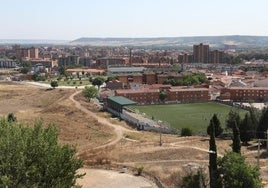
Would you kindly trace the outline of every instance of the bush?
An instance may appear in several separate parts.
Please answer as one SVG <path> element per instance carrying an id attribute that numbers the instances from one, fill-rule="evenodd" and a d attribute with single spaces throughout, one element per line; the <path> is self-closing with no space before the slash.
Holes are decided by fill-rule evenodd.
<path id="1" fill-rule="evenodd" d="M 192 130 L 189 128 L 182 128 L 181 131 L 181 136 L 192 136 Z"/>
<path id="2" fill-rule="evenodd" d="M 137 169 L 137 174 L 139 177 L 142 173 L 144 169 L 144 166 L 140 165 L 142 166 L 138 166 Z"/>
<path id="3" fill-rule="evenodd" d="M 182 183 L 181 187 L 186 188 L 203 188 L 207 187 L 206 175 L 205 174 L 203 170 L 201 169 L 200 169 L 195 173 L 191 173 L 186 176 L 182 178 Z"/>
<path id="4" fill-rule="evenodd" d="M 0 168 L 0 187 L 73 187 L 76 183 L 76 179 L 82 177 L 82 174 L 76 174 L 76 171 L 83 166 L 82 160 L 77 158 L 75 149 L 72 148 L 66 145 L 60 145 L 58 142 L 58 135 L 56 127 L 53 124 L 43 129 L 42 122 L 37 122 L 33 128 L 18 124 L 15 122 L 9 122 L 5 119 L 0 119 L 0 159 L 1 163 Z"/>
<path id="5" fill-rule="evenodd" d="M 52 88 L 58 87 L 58 82 L 56 80 L 52 80 L 50 84 Z"/>
<path id="6" fill-rule="evenodd" d="M 13 113 L 9 113 L 7 118 L 8 122 L 13 122 L 17 121 L 17 119 Z"/>

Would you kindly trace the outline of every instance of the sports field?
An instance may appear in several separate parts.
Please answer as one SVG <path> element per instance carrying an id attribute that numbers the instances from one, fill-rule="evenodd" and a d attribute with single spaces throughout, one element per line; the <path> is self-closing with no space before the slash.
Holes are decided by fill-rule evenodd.
<path id="1" fill-rule="evenodd" d="M 206 133 L 206 129 L 209 124 L 209 120 L 210 120 L 214 113 L 216 113 L 221 123 L 222 128 L 225 128 L 225 121 L 228 115 L 228 114 L 232 107 L 225 105 L 212 102 L 207 103 L 201 103 L 181 104 L 159 105 L 137 106 L 131 106 L 131 110 L 132 109 L 141 113 L 145 113 L 146 116 L 152 118 L 166 122 L 168 122 L 172 128 L 179 129 L 179 130 L 184 127 L 190 127 L 194 133 Z M 238 110 L 242 119 L 246 111 L 239 109 L 235 109 Z"/>

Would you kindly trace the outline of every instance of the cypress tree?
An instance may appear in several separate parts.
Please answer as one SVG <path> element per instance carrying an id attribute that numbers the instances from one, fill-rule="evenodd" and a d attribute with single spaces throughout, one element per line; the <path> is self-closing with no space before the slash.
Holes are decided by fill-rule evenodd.
<path id="1" fill-rule="evenodd" d="M 237 124 L 235 121 L 232 129 L 233 131 L 233 140 L 232 138 L 233 142 L 232 147 L 233 152 L 235 152 L 239 154 L 241 154 L 241 145 L 240 134 L 239 130 L 237 126 Z"/>
<path id="2" fill-rule="evenodd" d="M 215 188 L 216 186 L 216 182 L 217 164 L 217 150 L 215 140 L 215 132 L 214 128 L 215 128 L 213 120 L 211 118 L 210 123 L 211 127 L 210 130 L 209 151 L 209 168 L 210 182 L 210 186 L 211 188 Z"/>
<path id="3" fill-rule="evenodd" d="M 220 122 L 216 114 L 215 113 L 211 119 L 209 126 L 207 128 L 207 134 L 210 135 L 212 124 L 213 121 L 214 131 L 215 137 L 217 137 L 222 134 L 223 130 L 220 124 Z"/>

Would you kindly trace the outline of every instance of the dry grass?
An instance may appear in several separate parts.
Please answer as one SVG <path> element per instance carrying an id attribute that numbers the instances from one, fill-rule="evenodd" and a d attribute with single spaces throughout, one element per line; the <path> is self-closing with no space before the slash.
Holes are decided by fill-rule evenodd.
<path id="1" fill-rule="evenodd" d="M 94 165 L 116 163 L 128 166 L 136 167 L 140 165 L 144 165 L 144 171 L 149 172 L 160 178 L 163 183 L 168 187 L 174 187 L 174 182 L 177 181 L 176 177 L 184 174 L 184 165 L 190 163 L 197 163 L 204 166 L 207 170 L 208 160 L 208 152 L 209 138 L 196 136 L 190 137 L 181 137 L 177 135 L 172 135 L 162 134 L 162 139 L 163 145 L 159 147 L 160 133 L 139 131 L 141 132 L 126 132 L 123 139 L 117 144 L 103 149 L 93 149 L 97 146 L 103 145 L 114 138 L 113 129 L 101 124 L 95 119 L 90 116 L 85 114 L 76 108 L 73 103 L 69 100 L 69 96 L 74 93 L 74 90 L 64 90 L 58 89 L 47 91 L 43 88 L 14 84 L 11 82 L 0 82 L 0 117 L 5 116 L 12 111 L 20 122 L 31 124 L 35 121 L 42 119 L 45 125 L 52 123 L 58 127 L 60 143 L 76 146 L 80 157 L 84 158 L 87 165 Z M 129 127 L 125 122 L 111 118 L 110 114 L 99 111 L 94 104 L 87 101 L 80 95 L 75 97 L 82 105 L 98 114 L 99 116 L 108 118 L 112 122 L 125 127 Z M 257 161 L 256 156 L 257 152 L 256 148 L 250 149 L 243 147 L 241 152 L 247 156 L 247 160 L 251 165 L 256 165 Z M 231 140 L 216 140 L 219 155 L 224 155 L 225 150 L 231 150 Z M 263 180 L 268 182 L 268 168 L 261 168 Z M 263 148 L 262 153 L 264 152 L 263 157 L 260 162 L 261 166 L 267 165 L 267 157 Z"/>
<path id="2" fill-rule="evenodd" d="M 0 82 L 0 117 L 7 116 L 8 113 L 14 113 L 20 123 L 31 125 L 36 121 L 42 120 L 45 125 L 51 124 L 55 124 L 59 131 L 59 139 L 62 144 L 67 144 L 77 147 L 78 152 L 87 150 L 89 149 L 105 143 L 109 140 L 113 138 L 112 130 L 108 127 L 99 123 L 91 117 L 78 110 L 68 98 L 75 91 L 73 90 L 62 89 L 48 90 L 42 88 L 17 84 L 10 82 Z"/>

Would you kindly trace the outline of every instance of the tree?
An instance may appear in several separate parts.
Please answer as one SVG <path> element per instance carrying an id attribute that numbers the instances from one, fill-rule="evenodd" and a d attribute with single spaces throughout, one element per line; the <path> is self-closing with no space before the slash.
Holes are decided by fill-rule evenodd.
<path id="1" fill-rule="evenodd" d="M 258 188 L 262 187 L 261 182 L 259 169 L 256 167 L 252 167 L 245 162 L 245 157 L 238 154 L 234 152 L 227 152 L 224 156 L 223 158 L 219 158 L 218 162 L 219 166 L 219 170 L 222 175 L 222 182 L 224 187 L 227 188 Z"/>
<path id="2" fill-rule="evenodd" d="M 233 139 L 232 148 L 233 152 L 235 152 L 239 154 L 241 153 L 241 146 L 240 133 L 238 128 L 236 122 L 235 122 L 232 129 L 233 131 L 233 136 L 232 141 Z"/>
<path id="3" fill-rule="evenodd" d="M 233 126 L 236 121 L 236 123 L 237 127 L 238 126 L 240 125 L 241 119 L 239 113 L 235 110 L 233 109 L 232 108 L 228 114 L 228 117 L 226 121 L 226 129 L 232 129 Z"/>
<path id="4" fill-rule="evenodd" d="M 105 81 L 105 83 L 108 83 L 110 81 L 117 80 L 118 78 L 118 76 L 111 76 L 107 77 L 107 79 Z"/>
<path id="5" fill-rule="evenodd" d="M 58 82 L 55 80 L 53 80 L 53 82 L 52 80 L 50 84 L 53 89 L 55 89 L 55 87 L 58 87 Z"/>
<path id="6" fill-rule="evenodd" d="M 92 80 L 92 85 L 97 86 L 98 86 L 98 90 L 99 90 L 101 85 L 103 84 L 105 80 L 101 77 L 97 77 Z"/>
<path id="7" fill-rule="evenodd" d="M 33 128 L 7 121 L 3 118 L 0 122 L 0 178 L 0 187 L 72 187 L 76 184 L 76 179 L 84 176 L 80 174 L 76 174 L 77 169 L 81 168 L 83 164 L 81 160 L 76 158 L 74 149 L 66 145 L 63 146 L 58 144 L 58 134 L 55 126 L 51 125 L 46 128 L 42 128 L 42 122 L 35 123 Z"/>
<path id="8" fill-rule="evenodd" d="M 83 90 L 82 92 L 83 96 L 89 100 L 98 96 L 98 89 L 97 91 L 96 87 L 92 86 L 88 87 L 90 86 L 86 86 Z"/>
<path id="9" fill-rule="evenodd" d="M 212 188 L 216 188 L 217 184 L 217 181 L 219 181 L 219 179 L 217 175 L 217 150 L 215 140 L 215 132 L 214 128 L 215 128 L 213 121 L 211 121 L 212 125 L 210 131 L 211 131 L 209 135 L 210 135 L 209 146 L 209 168 L 210 186 Z"/>
<path id="10" fill-rule="evenodd" d="M 261 114 L 257 129 L 257 138 L 262 139 L 266 139 L 266 133 L 268 126 L 268 108 L 264 108 L 262 111 L 262 114 Z"/>
<path id="11" fill-rule="evenodd" d="M 162 89 L 160 89 L 159 94 L 159 99 L 161 102 L 165 102 L 163 101 L 165 100 L 167 96 L 166 92 Z"/>
<path id="12" fill-rule="evenodd" d="M 20 72 L 23 74 L 27 74 L 30 70 L 30 68 L 28 67 L 25 67 L 21 68 Z"/>
<path id="13" fill-rule="evenodd" d="M 255 132 L 256 132 L 258 125 L 260 117 L 259 118 L 260 114 L 258 110 L 257 110 L 253 107 L 251 107 L 249 111 L 250 115 L 250 117 L 252 125 L 252 130 Z M 255 133 L 253 134 L 252 135 L 254 139 L 256 136 L 256 134 Z"/>
<path id="14" fill-rule="evenodd" d="M 24 61 L 23 67 L 20 71 L 21 73 L 26 74 L 30 71 L 31 67 L 32 66 L 30 61 L 26 61 L 25 63 Z"/>
<path id="15" fill-rule="evenodd" d="M 250 141 L 252 137 L 253 139 L 253 135 L 254 127 L 253 129 L 252 119 L 251 119 L 249 114 L 247 113 L 246 113 L 243 120 L 242 121 L 239 127 L 240 133 L 240 138 L 244 145 L 248 145 L 248 141 Z"/>
<path id="16" fill-rule="evenodd" d="M 210 121 L 210 123 L 208 127 L 207 128 L 207 134 L 210 135 L 211 131 L 212 125 L 214 125 L 214 127 L 215 133 L 214 131 L 215 137 L 217 137 L 222 134 L 223 130 L 221 126 L 220 127 L 220 122 L 216 114 L 214 114 Z"/>
<path id="17" fill-rule="evenodd" d="M 66 77 L 66 68 L 64 66 L 60 66 L 58 69 L 58 70 L 60 74 L 61 75 L 65 75 Z"/>
<path id="18" fill-rule="evenodd" d="M 207 187 L 206 176 L 203 169 L 199 168 L 201 169 L 198 169 L 196 173 L 191 172 L 191 173 L 186 176 L 185 175 L 182 179 L 182 182 L 180 186 L 182 188 L 205 188 Z"/>

